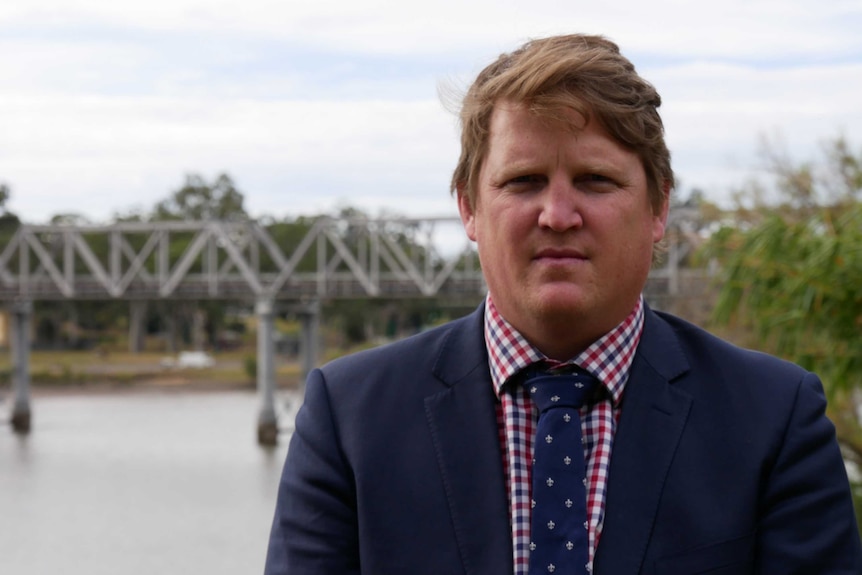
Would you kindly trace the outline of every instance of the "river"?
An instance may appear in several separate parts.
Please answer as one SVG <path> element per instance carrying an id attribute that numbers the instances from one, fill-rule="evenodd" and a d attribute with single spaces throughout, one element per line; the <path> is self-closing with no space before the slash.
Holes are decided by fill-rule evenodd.
<path id="1" fill-rule="evenodd" d="M 135 392 L 37 395 L 33 401 L 33 431 L 26 437 L 15 436 L 7 424 L 0 428 L 0 573 L 11 575 L 173 575 L 261 575 L 277 486 L 289 436 L 282 434 L 278 448 L 261 448 L 256 442 L 257 397 L 251 392 L 203 392 L 148 390 Z M 296 398 L 279 396 L 281 427 L 289 427 Z M 11 398 L 6 394 L 0 408 L 8 415 Z"/>

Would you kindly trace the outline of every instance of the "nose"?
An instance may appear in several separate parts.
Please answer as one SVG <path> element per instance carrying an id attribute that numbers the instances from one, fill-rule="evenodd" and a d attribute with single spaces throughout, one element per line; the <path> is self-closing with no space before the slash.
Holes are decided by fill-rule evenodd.
<path id="1" fill-rule="evenodd" d="M 549 183 L 541 195 L 541 209 L 538 223 L 540 227 L 559 232 L 563 232 L 583 225 L 577 188 L 567 179 L 557 178 Z"/>

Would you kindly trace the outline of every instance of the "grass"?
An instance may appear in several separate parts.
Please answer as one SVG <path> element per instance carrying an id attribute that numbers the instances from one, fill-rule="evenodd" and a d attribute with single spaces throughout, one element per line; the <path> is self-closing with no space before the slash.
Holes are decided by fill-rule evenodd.
<path id="1" fill-rule="evenodd" d="M 257 382 L 247 367 L 249 356 L 254 357 L 254 352 L 249 350 L 238 350 L 211 354 L 217 363 L 212 367 L 199 369 L 166 367 L 162 362 L 167 358 L 175 359 L 175 355 L 158 352 L 96 351 L 31 351 L 29 366 L 31 381 L 34 387 L 47 386 L 84 386 L 92 384 L 108 384 L 121 387 L 137 385 L 244 387 L 253 388 Z M 276 358 L 276 378 L 278 387 L 291 387 L 299 382 L 301 367 L 295 362 Z M 0 354 L 0 380 L 8 384 L 12 368 L 11 353 Z"/>

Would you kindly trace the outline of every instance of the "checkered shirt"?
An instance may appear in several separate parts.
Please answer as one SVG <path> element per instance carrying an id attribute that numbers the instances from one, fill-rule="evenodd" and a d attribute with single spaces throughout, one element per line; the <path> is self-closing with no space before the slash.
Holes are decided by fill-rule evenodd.
<path id="1" fill-rule="evenodd" d="M 524 367 L 542 361 L 553 367 L 565 364 L 575 364 L 595 376 L 607 391 L 599 402 L 581 409 L 582 430 L 587 471 L 587 509 L 589 524 L 589 544 L 590 570 L 602 527 L 611 449 L 621 406 L 621 402 L 632 361 L 642 333 L 644 318 L 642 297 L 625 320 L 574 358 L 564 363 L 551 360 L 534 347 L 501 316 L 488 293 L 485 310 L 485 337 L 492 379 L 498 399 L 497 408 L 498 426 L 509 497 L 515 575 L 527 575 L 529 563 L 531 480 L 531 465 L 534 435 L 538 414 L 522 385 L 504 385 Z"/>

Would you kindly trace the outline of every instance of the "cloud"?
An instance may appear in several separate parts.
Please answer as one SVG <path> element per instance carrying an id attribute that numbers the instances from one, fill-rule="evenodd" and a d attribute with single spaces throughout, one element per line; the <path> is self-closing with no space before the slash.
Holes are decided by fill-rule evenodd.
<path id="1" fill-rule="evenodd" d="M 453 212 L 447 180 L 458 154 L 455 121 L 435 97 L 438 82 L 467 83 L 489 59 L 529 38 L 557 32 L 583 31 L 608 34 L 661 91 L 668 139 L 683 186 L 699 186 L 720 199 L 755 167 L 758 134 L 781 130 L 791 152 L 803 158 L 816 151 L 819 141 L 843 131 L 852 140 L 862 138 L 862 117 L 857 102 L 862 89 L 862 9 L 857 1 L 735 1 L 702 5 L 670 1 L 604 4 L 538 0 L 527 5 L 513 0 L 462 2 L 446 0 L 419 5 L 383 0 L 270 1 L 158 0 L 142 3 L 90 0 L 33 0 L 0 5 L 0 50 L 9 56 L 0 61 L 0 179 L 12 185 L 12 209 L 33 222 L 62 211 L 83 211 L 100 220 L 136 205 L 146 209 L 180 185 L 186 172 L 231 173 L 245 193 L 254 214 L 308 213 L 349 202 L 373 212 L 390 208 L 411 214 Z"/>
<path id="2" fill-rule="evenodd" d="M 789 56 L 809 54 L 837 53 L 862 46 L 857 29 L 862 10 L 855 0 L 833 0 L 827 4 L 810 0 L 734 0 L 704 4 L 659 0 L 649 3 L 626 1 L 607 5 L 566 0 L 537 0 L 528 4 L 514 0 L 441 0 L 431 3 L 410 3 L 397 0 L 318 0 L 314 1 L 248 0 L 240 4 L 230 0 L 151 0 L 145 3 L 108 0 L 29 0 L 0 7 L 0 24 L 18 27 L 54 27 L 64 29 L 99 26 L 121 29 L 214 34 L 288 39 L 319 49 L 344 52 L 433 54 L 478 49 L 510 49 L 515 42 L 541 34 L 581 31 L 609 34 L 631 50 L 671 53 L 682 48 L 688 56 Z"/>
<path id="3" fill-rule="evenodd" d="M 406 198 L 431 191 L 425 182 L 431 181 L 441 188 L 439 194 L 445 198 L 446 172 L 455 150 L 453 119 L 444 113 L 436 100 L 412 102 L 219 101 L 180 99 L 87 97 L 69 100 L 55 97 L 38 100 L 21 99 L 0 101 L 0 121 L 12 136 L 0 142 L 5 172 L 15 174 L 17 183 L 29 190 L 51 190 L 44 198 L 56 198 L 37 208 L 63 211 L 84 210 L 102 219 L 131 202 L 155 194 L 143 187 L 156 180 L 162 184 L 153 203 L 179 184 L 183 173 L 200 171 L 211 175 L 224 170 L 242 181 L 258 172 L 269 174 L 270 184 L 257 180 L 257 192 L 310 198 L 361 199 L 356 190 L 367 190 L 371 196 L 398 200 L 400 195 L 387 190 L 403 191 Z M 110 204 L 91 191 L 110 189 Z M 40 199 L 31 195 L 25 205 Z M 20 199 L 13 194 L 13 209 Z M 250 206 L 260 205 L 250 196 Z M 290 189 L 299 182 L 304 187 Z"/>
<path id="4" fill-rule="evenodd" d="M 652 79 L 662 92 L 664 100 L 663 113 L 669 145 L 673 153 L 676 169 L 685 185 L 704 188 L 717 200 L 726 201 L 731 190 L 753 175 L 760 166 L 758 148 L 760 137 L 778 132 L 788 144 L 788 151 L 800 161 L 811 159 L 817 155 L 824 140 L 843 134 L 858 141 L 862 132 L 862 112 L 856 102 L 857 95 L 862 93 L 862 63 L 815 67 L 811 66 L 791 67 L 763 70 L 752 66 L 693 63 L 656 71 Z"/>

